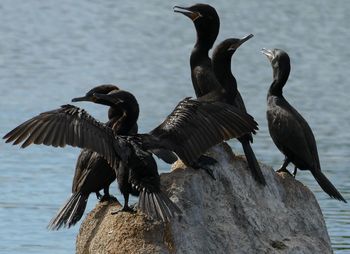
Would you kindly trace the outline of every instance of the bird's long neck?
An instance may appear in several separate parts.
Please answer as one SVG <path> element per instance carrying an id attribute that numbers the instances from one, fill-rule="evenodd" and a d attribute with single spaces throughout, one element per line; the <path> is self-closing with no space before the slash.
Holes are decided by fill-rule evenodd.
<path id="1" fill-rule="evenodd" d="M 209 51 L 212 47 L 218 35 L 219 31 L 220 24 L 219 20 L 217 20 L 212 22 L 205 25 L 196 23 L 195 24 L 197 36 L 195 45 L 191 53 L 190 61 L 191 69 L 191 76 L 194 89 L 197 97 L 203 96 L 216 89 L 217 89 L 215 82 L 211 82 L 209 81 L 215 79 L 215 75 L 212 68 L 211 61 L 209 57 Z M 203 82 L 207 80 L 209 82 Z"/>
<path id="2" fill-rule="evenodd" d="M 283 88 L 287 81 L 289 76 L 290 70 L 290 66 L 288 66 L 283 69 L 284 68 L 277 68 L 273 70 L 273 81 L 269 89 L 268 96 L 275 96 L 282 97 L 283 95 Z"/>
<path id="3" fill-rule="evenodd" d="M 207 52 L 208 55 L 209 50 L 212 48 L 217 36 L 207 36 L 200 33 L 197 33 L 197 37 L 196 44 L 195 42 L 194 48 L 197 48 Z"/>
<path id="4" fill-rule="evenodd" d="M 218 24 L 208 24 L 208 25 L 207 29 L 202 29 L 204 28 L 196 25 L 195 24 L 197 36 L 195 44 L 191 54 L 191 66 L 194 64 L 198 64 L 198 62 L 209 61 L 209 64 L 211 64 L 211 61 L 208 55 L 209 52 L 211 48 L 212 48 L 217 37 L 219 32 L 219 22 L 216 23 Z"/>
<path id="5" fill-rule="evenodd" d="M 211 66 L 211 60 L 209 57 L 208 52 L 209 54 L 209 49 L 204 48 L 200 46 L 194 46 L 194 47 L 191 53 L 190 60 L 191 69 L 193 69 L 198 66 L 204 65 L 208 65 Z"/>
<path id="6" fill-rule="evenodd" d="M 139 110 L 138 105 L 136 106 L 137 105 L 131 106 L 132 105 L 121 108 L 123 109 L 118 108 L 110 107 L 109 112 L 109 123 L 112 128 L 115 132 L 116 133 L 120 135 L 128 135 L 130 131 L 134 129 L 138 119 L 139 114 Z"/>
<path id="7" fill-rule="evenodd" d="M 208 55 L 208 50 L 205 48 L 198 47 L 194 47 L 192 51 L 190 59 L 191 73 L 192 83 L 197 97 L 200 97 L 206 94 L 212 90 L 212 84 L 208 82 L 203 83 L 203 80 L 207 80 L 205 76 L 210 74 L 210 72 L 212 72 L 211 60 Z"/>
<path id="8" fill-rule="evenodd" d="M 235 78 L 232 73 L 231 69 L 231 65 L 232 55 L 226 55 L 222 56 L 219 56 L 213 57 L 213 69 L 216 77 L 219 81 L 221 85 L 225 90 L 227 94 L 227 99 L 230 104 L 231 100 L 233 102 L 237 94 L 237 83 Z"/>

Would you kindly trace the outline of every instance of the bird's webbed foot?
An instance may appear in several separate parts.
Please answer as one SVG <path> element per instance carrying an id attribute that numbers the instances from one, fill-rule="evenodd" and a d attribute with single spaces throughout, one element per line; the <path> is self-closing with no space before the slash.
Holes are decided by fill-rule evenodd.
<path id="1" fill-rule="evenodd" d="M 292 173 L 291 173 L 285 168 L 281 167 L 281 168 L 276 171 L 276 172 L 281 173 L 282 172 L 287 173 L 292 176 L 293 176 Z"/>
<path id="2" fill-rule="evenodd" d="M 192 168 L 197 169 L 202 169 L 206 171 L 214 180 L 216 180 L 213 169 L 209 168 L 209 166 L 213 166 L 217 164 L 218 162 L 218 161 L 210 157 L 203 155 L 196 161 L 196 162 L 191 165 Z"/>
<path id="3" fill-rule="evenodd" d="M 128 192 L 124 192 L 123 194 L 124 198 L 124 204 L 123 208 L 111 212 L 112 215 L 116 214 L 120 212 L 123 212 L 136 213 L 136 209 L 135 211 L 133 208 L 128 205 L 129 198 L 129 194 Z"/>
<path id="4" fill-rule="evenodd" d="M 119 209 L 116 210 L 111 212 L 112 216 L 113 215 L 117 214 L 121 212 L 136 213 L 136 211 L 131 207 L 127 205 L 124 205 L 123 208 Z"/>
<path id="5" fill-rule="evenodd" d="M 287 167 L 290 162 L 288 158 L 286 157 L 283 164 L 276 172 L 281 173 L 279 172 L 284 172 L 289 174 L 289 175 L 293 176 L 287 169 Z"/>
<path id="6" fill-rule="evenodd" d="M 102 202 L 109 201 L 107 202 L 114 201 L 118 201 L 116 197 L 113 196 L 108 194 L 108 195 L 106 194 L 102 196 L 99 201 Z"/>

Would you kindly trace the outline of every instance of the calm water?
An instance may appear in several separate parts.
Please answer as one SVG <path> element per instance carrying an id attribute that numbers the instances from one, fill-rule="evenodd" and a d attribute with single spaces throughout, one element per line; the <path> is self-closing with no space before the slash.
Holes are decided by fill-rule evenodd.
<path id="1" fill-rule="evenodd" d="M 181 98 L 193 95 L 189 70 L 189 55 L 195 38 L 194 27 L 188 19 L 172 12 L 172 5 L 188 5 L 193 3 L 160 1 L 122 1 L 109 0 L 101 1 L 38 1 L 2 0 L 0 4 L 0 85 L 1 97 L 0 132 L 1 136 L 21 122 L 40 112 L 52 109 L 69 102 L 71 98 L 82 95 L 95 84 L 114 83 L 134 93 L 139 100 L 141 108 L 140 127 L 142 132 L 150 130 L 163 120 Z M 349 80 L 348 73 L 350 66 L 350 2 L 346 0 L 330 1 L 326 0 L 312 1 L 215 1 L 209 2 L 216 7 L 222 20 L 219 40 L 234 36 L 239 37 L 252 33 L 256 36 L 241 48 L 235 56 L 233 68 L 248 109 L 260 124 L 260 131 L 255 139 L 254 148 L 258 158 L 265 163 L 279 167 L 283 157 L 274 146 L 267 132 L 265 116 L 265 96 L 271 80 L 272 70 L 266 58 L 258 51 L 263 47 L 271 48 L 276 47 L 285 49 L 290 55 L 292 62 L 292 73 L 284 94 L 307 119 L 312 127 L 317 140 L 322 167 L 326 174 L 350 202 L 350 141 Z M 78 150 L 73 148 L 57 149 L 41 146 L 34 146 L 24 150 L 0 142 L 0 183 L 2 190 L 0 197 L 0 253 L 73 253 L 75 246 L 75 237 L 80 226 L 57 232 L 49 232 L 45 228 L 50 219 L 68 196 Z M 297 178 L 313 190 L 322 207 L 335 253 L 350 253 L 350 206 L 328 198 L 308 172 L 299 172 Z M 104 107 L 86 104 L 79 104 L 100 120 L 106 120 Z M 95 197 L 90 197 L 89 210 L 96 201 Z M 236 151 L 241 153 L 240 146 L 233 144 Z M 114 184 L 113 192 L 118 195 Z M 163 164 L 162 170 L 168 170 Z"/>

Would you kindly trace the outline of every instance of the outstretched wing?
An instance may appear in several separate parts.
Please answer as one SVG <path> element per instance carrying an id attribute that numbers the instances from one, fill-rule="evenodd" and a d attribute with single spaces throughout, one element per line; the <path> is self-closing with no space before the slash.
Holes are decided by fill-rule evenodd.
<path id="1" fill-rule="evenodd" d="M 224 103 L 202 101 L 186 98 L 178 104 L 174 110 L 165 120 L 162 124 L 150 132 L 150 135 L 144 135 L 142 138 L 144 145 L 149 149 L 160 147 L 173 151 L 187 164 L 191 164 L 195 161 L 205 152 L 211 147 L 225 140 L 242 136 L 247 133 L 254 133 L 258 129 L 253 117 L 246 113 L 240 111 L 234 107 Z"/>
<path id="2" fill-rule="evenodd" d="M 118 167 L 118 163 L 119 159 L 125 159 L 125 148 L 123 152 L 120 144 L 123 141 L 115 137 L 112 129 L 101 123 L 96 120 L 85 111 L 72 105 L 64 105 L 58 109 L 42 113 L 23 123 L 5 135 L 6 143 L 12 142 L 16 145 L 23 142 L 21 147 L 24 148 L 32 144 L 42 144 L 57 147 L 63 147 L 69 145 L 75 147 L 86 148 L 98 153 L 106 159 L 110 164 L 114 168 Z"/>

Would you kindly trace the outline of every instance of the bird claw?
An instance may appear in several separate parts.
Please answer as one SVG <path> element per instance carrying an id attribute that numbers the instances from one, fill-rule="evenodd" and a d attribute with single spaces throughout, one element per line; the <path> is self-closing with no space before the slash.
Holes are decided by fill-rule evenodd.
<path id="1" fill-rule="evenodd" d="M 112 201 L 118 201 L 117 198 L 111 195 L 103 195 L 99 200 L 99 202 L 102 202 L 109 201 L 107 202 Z"/>
<path id="2" fill-rule="evenodd" d="M 285 168 L 281 168 L 276 171 L 278 173 L 282 173 L 283 172 L 288 174 L 293 177 L 294 177 L 292 173 L 291 173 Z"/>
<path id="3" fill-rule="evenodd" d="M 96 192 L 96 196 L 99 201 L 101 201 L 102 197 L 102 195 L 98 192 Z"/>

